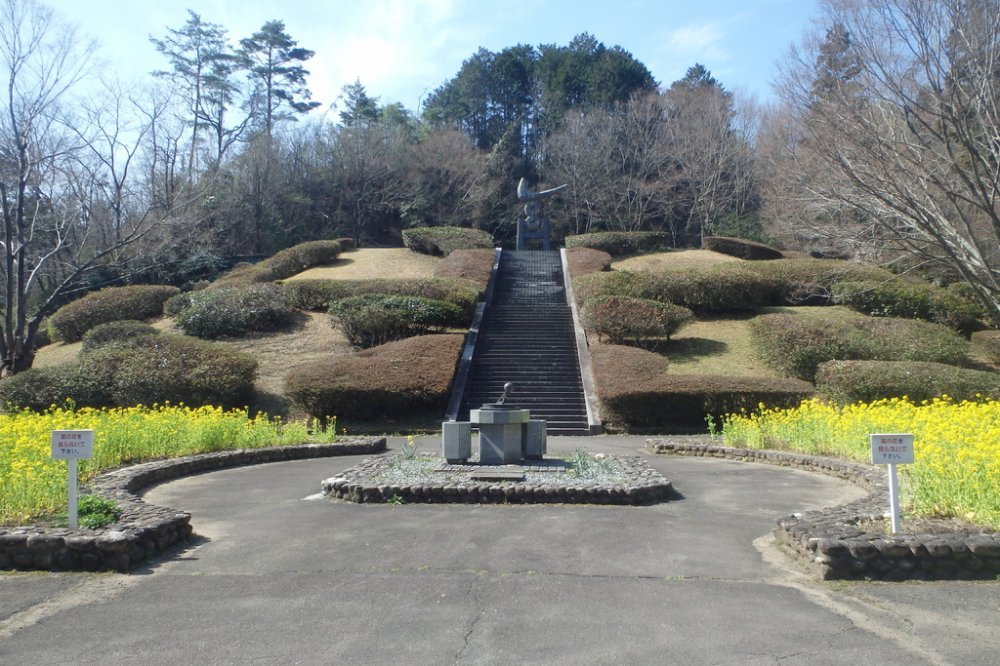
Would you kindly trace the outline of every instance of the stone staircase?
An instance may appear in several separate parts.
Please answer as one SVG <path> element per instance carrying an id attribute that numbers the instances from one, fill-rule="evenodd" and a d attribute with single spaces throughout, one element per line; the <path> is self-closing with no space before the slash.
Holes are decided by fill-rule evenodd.
<path id="1" fill-rule="evenodd" d="M 546 419 L 548 434 L 589 434 L 588 417 L 577 352 L 571 307 L 567 302 L 559 251 L 505 251 L 501 253 L 491 302 L 486 306 L 457 420 L 469 420 L 469 410 L 499 399 L 505 382 L 514 382 L 514 390 L 506 403 L 531 411 L 532 418 Z"/>

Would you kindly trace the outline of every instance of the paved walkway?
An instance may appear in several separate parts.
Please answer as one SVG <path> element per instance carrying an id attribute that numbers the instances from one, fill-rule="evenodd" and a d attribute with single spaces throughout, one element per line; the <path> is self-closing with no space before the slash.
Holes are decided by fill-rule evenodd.
<path id="1" fill-rule="evenodd" d="M 651 463 L 673 482 L 683 499 L 651 507 L 358 505 L 315 500 L 320 481 L 357 462 L 359 458 L 318 459 L 227 470 L 171 482 L 148 491 L 146 500 L 189 511 L 202 540 L 146 569 L 129 574 L 0 574 L 0 664 L 102 663 L 419 664 L 857 664 L 1000 664 L 1000 583 L 823 583 L 800 576 L 768 537 L 777 516 L 852 499 L 861 492 L 842 482 L 801 471 L 718 460 L 650 456 Z M 550 449 L 571 453 L 579 444 L 594 452 L 638 452 L 643 437 L 550 438 Z"/>

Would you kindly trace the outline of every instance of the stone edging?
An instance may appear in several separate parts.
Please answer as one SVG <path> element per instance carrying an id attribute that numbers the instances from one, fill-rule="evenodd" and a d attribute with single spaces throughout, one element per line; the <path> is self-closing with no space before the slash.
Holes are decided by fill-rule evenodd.
<path id="1" fill-rule="evenodd" d="M 572 503 L 632 505 L 668 501 L 672 494 L 671 482 L 637 456 L 612 456 L 621 464 L 629 479 L 629 483 L 607 484 L 585 480 L 554 478 L 544 483 L 464 480 L 454 481 L 426 481 L 398 484 L 374 483 L 370 479 L 393 464 L 393 457 L 384 457 L 367 459 L 343 472 L 340 476 L 324 480 L 322 484 L 323 493 L 331 498 L 360 503 L 384 503 L 398 497 L 400 501 L 408 503 L 508 503 L 513 504 Z"/>
<path id="2" fill-rule="evenodd" d="M 712 457 L 796 467 L 845 479 L 869 491 L 867 496 L 853 502 L 820 510 L 797 513 L 778 519 L 774 535 L 824 579 L 879 579 L 884 580 L 929 579 L 993 579 L 1000 575 L 1000 533 L 960 534 L 906 534 L 888 535 L 865 533 L 858 524 L 871 520 L 882 520 L 887 510 L 888 482 L 882 468 L 837 459 L 769 450 L 743 449 L 661 439 L 648 439 L 645 447 L 655 453 Z"/>
<path id="3" fill-rule="evenodd" d="M 123 515 L 116 523 L 96 530 L 40 527 L 36 526 L 0 527 L 0 569 L 87 570 L 114 570 L 124 572 L 191 536 L 190 514 L 146 503 L 136 494 L 144 488 L 189 475 L 254 464 L 336 456 L 371 454 L 386 450 L 386 441 L 384 437 L 358 439 L 336 443 L 224 451 L 138 464 L 110 471 L 90 481 L 84 491 L 117 501 Z"/>

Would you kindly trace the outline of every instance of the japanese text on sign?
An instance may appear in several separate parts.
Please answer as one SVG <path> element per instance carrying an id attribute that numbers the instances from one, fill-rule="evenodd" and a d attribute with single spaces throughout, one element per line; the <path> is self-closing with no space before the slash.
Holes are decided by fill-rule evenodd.
<path id="1" fill-rule="evenodd" d="M 872 464 L 910 464 L 914 463 L 913 434 L 870 434 Z"/>
<path id="2" fill-rule="evenodd" d="M 91 458 L 93 454 L 94 430 L 57 430 L 51 432 L 51 458 L 59 459 Z"/>

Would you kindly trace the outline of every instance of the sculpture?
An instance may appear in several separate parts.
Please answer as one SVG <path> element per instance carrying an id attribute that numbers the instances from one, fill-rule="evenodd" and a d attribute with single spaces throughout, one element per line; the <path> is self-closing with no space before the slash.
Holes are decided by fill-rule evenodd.
<path id="1" fill-rule="evenodd" d="M 568 184 L 542 191 L 534 192 L 529 191 L 527 182 L 525 178 L 521 178 L 517 190 L 518 199 L 524 202 L 524 216 L 519 216 L 518 220 L 517 243 L 516 250 L 525 249 L 525 240 L 532 238 L 541 238 L 543 242 L 543 250 L 550 251 L 549 226 L 548 218 L 543 215 L 543 201 L 562 189 L 567 188 Z"/>

